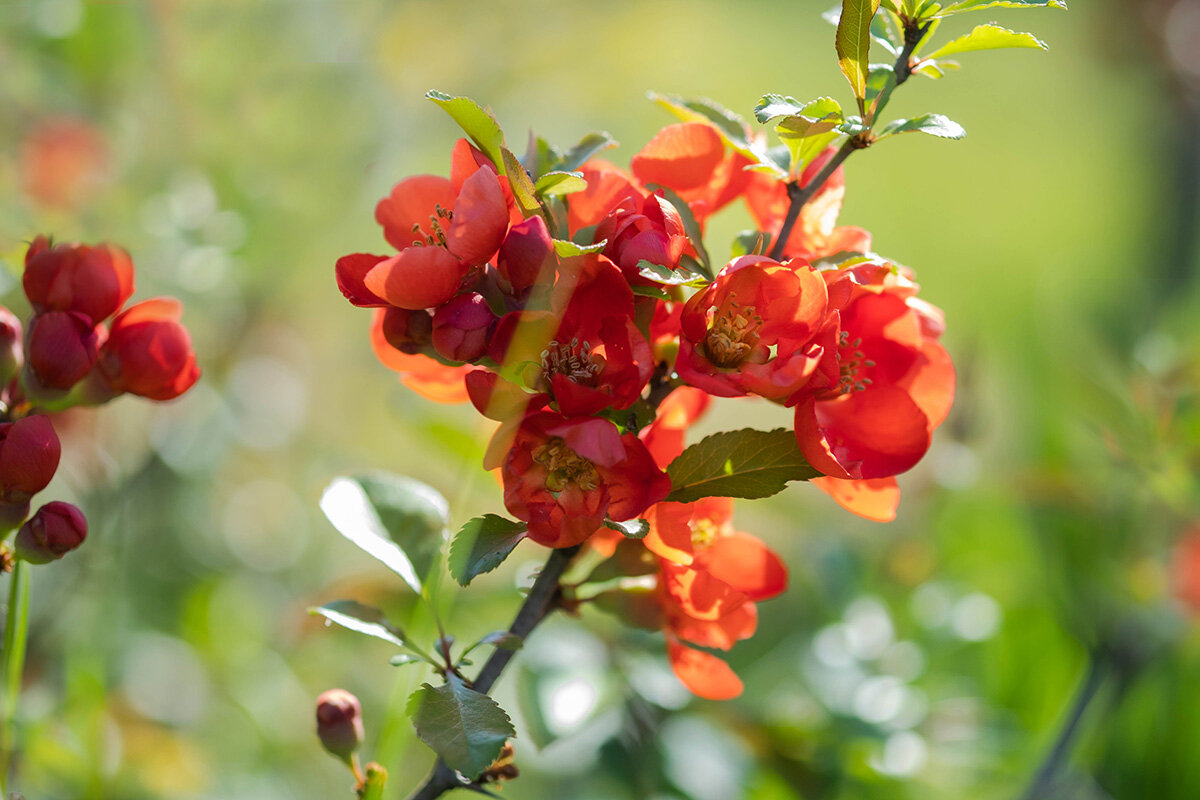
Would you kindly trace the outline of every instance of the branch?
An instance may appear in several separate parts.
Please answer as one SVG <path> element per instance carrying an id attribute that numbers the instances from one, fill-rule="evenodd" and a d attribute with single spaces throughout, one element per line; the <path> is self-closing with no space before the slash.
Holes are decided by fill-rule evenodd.
<path id="1" fill-rule="evenodd" d="M 560 580 L 571 560 L 580 551 L 580 546 L 553 550 L 509 628 L 509 632 L 525 640 L 538 624 L 556 608 L 560 597 Z M 411 796 L 410 800 L 433 800 L 451 789 L 462 788 L 491 795 L 474 780 L 466 781 L 439 759 L 423 785 Z M 485 694 L 489 692 L 513 656 L 516 651 L 497 648 L 481 669 L 472 686 L 475 690 Z"/>
<path id="2" fill-rule="evenodd" d="M 768 256 L 777 261 L 782 260 L 787 242 L 803 208 L 822 188 L 835 171 L 854 151 L 869 146 L 871 139 L 868 132 L 849 137 L 834 156 L 811 181 L 801 187 L 798 181 L 787 184 L 790 205 L 786 216 Z M 905 44 L 893 67 L 896 88 L 904 83 L 912 74 L 911 68 L 912 54 L 927 32 L 931 23 L 921 25 L 914 22 L 905 27 Z"/>

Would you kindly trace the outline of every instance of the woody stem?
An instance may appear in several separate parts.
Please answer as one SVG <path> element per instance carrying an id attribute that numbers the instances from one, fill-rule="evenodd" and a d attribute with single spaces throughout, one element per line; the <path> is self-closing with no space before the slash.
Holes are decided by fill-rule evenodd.
<path id="1" fill-rule="evenodd" d="M 580 550 L 580 546 L 553 550 L 509 628 L 509 632 L 524 640 L 557 606 L 561 592 L 560 580 L 572 559 Z M 463 782 L 440 758 L 425 782 L 409 800 L 431 800 L 454 788 L 472 788 L 481 792 L 477 784 Z M 514 655 L 516 651 L 497 648 L 481 669 L 471 686 L 476 690 L 485 694 L 489 692 Z"/>

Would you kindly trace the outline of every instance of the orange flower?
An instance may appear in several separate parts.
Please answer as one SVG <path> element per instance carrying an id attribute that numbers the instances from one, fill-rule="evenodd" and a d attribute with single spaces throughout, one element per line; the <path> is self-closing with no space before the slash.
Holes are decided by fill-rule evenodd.
<path id="1" fill-rule="evenodd" d="M 743 169 L 752 162 L 727 146 L 714 125 L 698 122 L 687 122 L 666 126 L 632 158 L 631 167 L 633 173 L 643 185 L 659 185 L 673 190 L 687 203 L 698 222 L 702 224 L 707 218 L 741 194 L 751 181 L 750 174 Z"/>

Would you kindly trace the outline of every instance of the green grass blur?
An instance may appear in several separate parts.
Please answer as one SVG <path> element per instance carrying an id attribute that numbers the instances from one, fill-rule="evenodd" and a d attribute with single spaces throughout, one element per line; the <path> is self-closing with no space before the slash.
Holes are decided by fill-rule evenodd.
<path id="1" fill-rule="evenodd" d="M 669 119 L 645 91 L 710 97 L 748 117 L 761 93 L 851 98 L 837 67 L 824 0 L 504 3 L 301 0 L 100 3 L 77 0 L 7 0 L 0 12 L 0 278 L 6 303 L 21 311 L 20 260 L 32 235 L 121 242 L 136 260 L 138 297 L 180 296 L 205 376 L 186 398 L 161 407 L 131 398 L 69 416 L 62 469 L 45 498 L 78 501 L 93 525 L 87 546 L 60 563 L 34 570 L 34 608 L 16 787 L 32 800 L 175 798 L 225 800 L 352 797 L 348 773 L 320 750 L 312 728 L 314 697 L 339 685 L 363 699 L 370 756 L 390 769 L 389 797 L 405 797 L 433 761 L 402 714 L 404 698 L 429 675 L 389 666 L 387 644 L 320 626 L 305 609 L 344 596 L 381 604 L 427 641 L 435 632 L 393 576 L 340 538 L 316 510 L 321 490 L 335 475 L 383 469 L 418 477 L 447 495 L 455 523 L 502 508 L 498 487 L 478 466 L 489 429 L 470 409 L 434 405 L 407 391 L 375 361 L 366 339 L 368 314 L 343 302 L 332 279 L 337 256 L 386 250 L 372 207 L 404 175 L 446 172 L 456 126 L 422 95 L 432 87 L 489 104 L 519 151 L 530 129 L 563 146 L 603 129 L 623 144 L 608 156 L 622 164 Z M 965 53 L 963 70 L 936 82 L 917 77 L 897 93 L 890 115 L 942 112 L 967 127 L 963 142 L 900 136 L 849 160 L 843 223 L 870 228 L 878 251 L 916 269 L 924 297 L 947 311 L 947 342 L 960 371 L 960 398 L 924 464 L 904 478 L 900 519 L 886 526 L 854 519 L 809 486 L 739 507 L 739 524 L 781 550 L 793 572 L 789 593 L 760 607 L 760 633 L 731 653 L 748 692 L 729 704 L 690 700 L 670 678 L 661 642 L 586 610 L 581 621 L 557 618 L 531 639 L 496 696 L 517 719 L 520 780 L 504 789 L 506 798 L 1016 798 L 1044 754 L 1096 647 L 1116 653 L 1057 797 L 1200 797 L 1200 634 L 1172 596 L 1174 540 L 1200 513 L 1200 334 L 1193 213 L 1176 190 L 1200 182 L 1184 165 L 1195 134 L 1182 123 L 1189 89 L 1141 18 L 1151 3 L 1076 0 L 1070 12 L 991 9 L 945 25 L 954 36 L 991 19 L 1047 40 L 1051 50 Z M 463 642 L 505 625 L 520 602 L 514 582 L 540 560 L 528 543 L 499 571 L 452 597 L 451 629 Z M 28 141 L 69 119 L 98 141 L 75 190 L 57 198 L 33 187 Z M 713 221 L 708 243 L 715 255 L 749 219 L 740 209 Z M 744 425 L 746 406 L 725 403 L 712 426 Z"/>

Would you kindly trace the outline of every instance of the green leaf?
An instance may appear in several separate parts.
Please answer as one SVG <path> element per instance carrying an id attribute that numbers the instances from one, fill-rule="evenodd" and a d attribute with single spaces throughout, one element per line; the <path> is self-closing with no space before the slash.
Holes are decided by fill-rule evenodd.
<path id="1" fill-rule="evenodd" d="M 731 258 L 736 258 L 742 255 L 762 255 L 768 251 L 771 241 L 771 234 L 755 230 L 746 230 L 741 232 L 735 237 L 731 251 Z"/>
<path id="2" fill-rule="evenodd" d="M 891 65 L 870 65 L 865 93 L 865 105 L 867 109 L 867 115 L 866 120 L 872 124 L 887 104 L 897 84 L 894 69 Z"/>
<path id="3" fill-rule="evenodd" d="M 992 24 L 983 24 L 975 27 L 970 33 L 946 43 L 928 56 L 934 59 L 965 52 L 995 49 L 1018 48 L 1048 49 L 1046 44 L 1031 34 L 1017 32 Z"/>
<path id="4" fill-rule="evenodd" d="M 568 171 L 578 170 L 583 164 L 603 151 L 616 147 L 618 143 L 608 132 L 593 132 L 588 134 L 577 144 L 568 151 L 557 166 L 557 169 Z"/>
<path id="5" fill-rule="evenodd" d="M 864 102 L 869 60 L 870 32 L 872 22 L 881 0 L 842 0 L 842 6 L 835 39 L 840 68 L 850 84 L 861 111 L 865 114 Z"/>
<path id="6" fill-rule="evenodd" d="M 413 663 L 418 663 L 423 660 L 411 654 L 398 654 L 393 656 L 389 660 L 389 664 L 393 666 L 402 666 Z"/>
<path id="7" fill-rule="evenodd" d="M 685 231 L 697 255 L 701 268 L 701 272 L 707 277 L 711 278 L 713 274 L 709 255 L 704 245 L 702 231 L 689 205 L 673 190 L 667 187 L 652 183 L 646 186 L 653 191 L 661 192 L 663 196 L 676 210 L 679 214 Z"/>
<path id="8" fill-rule="evenodd" d="M 642 259 L 637 263 L 638 271 L 641 276 L 660 284 L 667 285 L 695 285 L 706 283 L 708 279 L 700 273 L 686 269 L 682 266 L 673 269 Z"/>
<path id="9" fill-rule="evenodd" d="M 509 631 L 496 631 L 488 634 L 478 641 L 479 645 L 489 644 L 499 649 L 514 651 L 519 650 L 523 645 L 523 638 L 520 636 Z"/>
<path id="10" fill-rule="evenodd" d="M 422 482 L 409 477 L 379 471 L 353 477 L 362 488 L 388 534 L 389 538 L 407 554 L 418 576 L 426 576 L 439 555 L 448 533 L 449 509 L 446 499 L 436 490 Z"/>
<path id="11" fill-rule="evenodd" d="M 776 118 L 803 114 L 807 104 L 799 102 L 793 97 L 770 93 L 762 96 L 754 111 L 756 119 L 761 123 L 765 124 Z"/>
<path id="12" fill-rule="evenodd" d="M 689 447 L 667 467 L 673 488 L 667 502 L 691 502 L 706 497 L 762 498 L 778 493 L 789 481 L 808 480 L 821 474 L 809 465 L 799 450 L 793 431 L 786 429 L 767 431 L 744 429 L 714 434 Z"/>
<path id="13" fill-rule="evenodd" d="M 396 573 L 419 595 L 423 591 L 415 568 L 407 553 L 394 542 L 378 511 L 374 507 L 364 486 L 356 479 L 340 477 L 333 480 L 323 494 L 320 503 L 320 508 L 339 533 Z"/>
<path id="14" fill-rule="evenodd" d="M 881 129 L 877 138 L 882 139 L 888 136 L 910 132 L 920 132 L 946 139 L 963 139 L 966 135 L 965 130 L 957 123 L 940 114 L 927 114 L 908 120 L 902 119 L 894 120 L 888 123 Z"/>
<path id="15" fill-rule="evenodd" d="M 632 520 L 619 522 L 605 519 L 604 526 L 617 531 L 627 538 L 638 540 L 643 539 L 648 535 L 650 527 L 648 521 L 644 519 L 636 519 Z"/>
<path id="16" fill-rule="evenodd" d="M 485 109 L 469 98 L 449 95 L 432 89 L 425 96 L 443 108 L 472 140 L 479 149 L 483 151 L 496 166 L 502 175 L 506 168 L 501 152 L 504 142 L 502 129 L 489 109 Z"/>
<path id="17" fill-rule="evenodd" d="M 589 245 L 583 245 L 567 240 L 560 240 L 554 239 L 553 246 L 557 255 L 564 258 L 577 256 L 586 254 L 602 252 L 607 244 L 607 240 L 602 240 L 599 242 Z"/>
<path id="18" fill-rule="evenodd" d="M 419 737 L 452 769 L 474 778 L 484 771 L 498 756 L 504 744 L 515 732 L 509 717 L 492 698 L 466 687 L 462 680 L 451 674 L 444 685 L 435 688 L 425 683 L 409 697 L 406 710 Z"/>
<path id="19" fill-rule="evenodd" d="M 492 570 L 499 566 L 515 547 L 528 534 L 524 523 L 509 520 L 492 514 L 469 520 L 455 536 L 451 545 L 448 563 L 450 573 L 461 586 L 467 586 L 474 577 Z"/>
<path id="20" fill-rule="evenodd" d="M 501 156 L 515 199 L 525 218 L 529 218 L 541 212 L 541 205 L 536 195 L 535 187 L 529 174 L 514 154 L 506 148 L 501 147 Z"/>
<path id="21" fill-rule="evenodd" d="M 784 117 L 775 127 L 776 133 L 787 147 L 790 155 L 789 173 L 793 175 L 798 174 L 822 152 L 826 146 L 839 136 L 838 126 L 843 122 L 842 109 L 835 99 L 825 97 L 816 99 L 801 106 L 792 97 L 781 98 L 777 95 L 764 96 L 763 101 L 773 98 L 780 98 L 767 105 L 763 114 L 773 113 L 772 109 L 780 109 L 791 106 L 797 107 L 796 111 Z"/>
<path id="22" fill-rule="evenodd" d="M 939 60 L 929 59 L 921 61 L 918 67 L 912 71 L 915 74 L 919 74 L 932 79 L 939 79 L 945 76 L 947 72 L 961 69 L 960 63 L 956 61 L 944 59 Z"/>
<path id="23" fill-rule="evenodd" d="M 540 197 L 564 195 L 584 190 L 588 185 L 581 172 L 550 171 L 538 178 L 534 185 L 534 192 Z"/>
<path id="24" fill-rule="evenodd" d="M 872 19 L 870 29 L 872 39 L 883 47 L 894 57 L 898 57 L 904 44 L 903 36 L 893 28 L 889 19 L 885 15 L 877 14 Z M 835 7 L 821 14 L 823 19 L 835 26 L 839 24 L 841 13 L 841 7 Z"/>
<path id="25" fill-rule="evenodd" d="M 670 301 L 671 297 L 666 291 L 656 286 L 637 285 L 629 287 L 635 295 L 650 297 L 665 301 Z"/>
<path id="26" fill-rule="evenodd" d="M 1067 6 L 1065 0 L 959 0 L 959 2 L 951 2 L 939 10 L 938 16 L 944 17 L 966 12 L 986 9 L 995 7 L 1012 8 L 1027 8 L 1048 7 L 1066 10 Z"/>
<path id="27" fill-rule="evenodd" d="M 384 640 L 403 647 L 406 643 L 403 631 L 389 623 L 380 609 L 350 600 L 340 600 L 309 609 L 310 614 L 322 616 L 331 622 L 348 629 Z"/>

